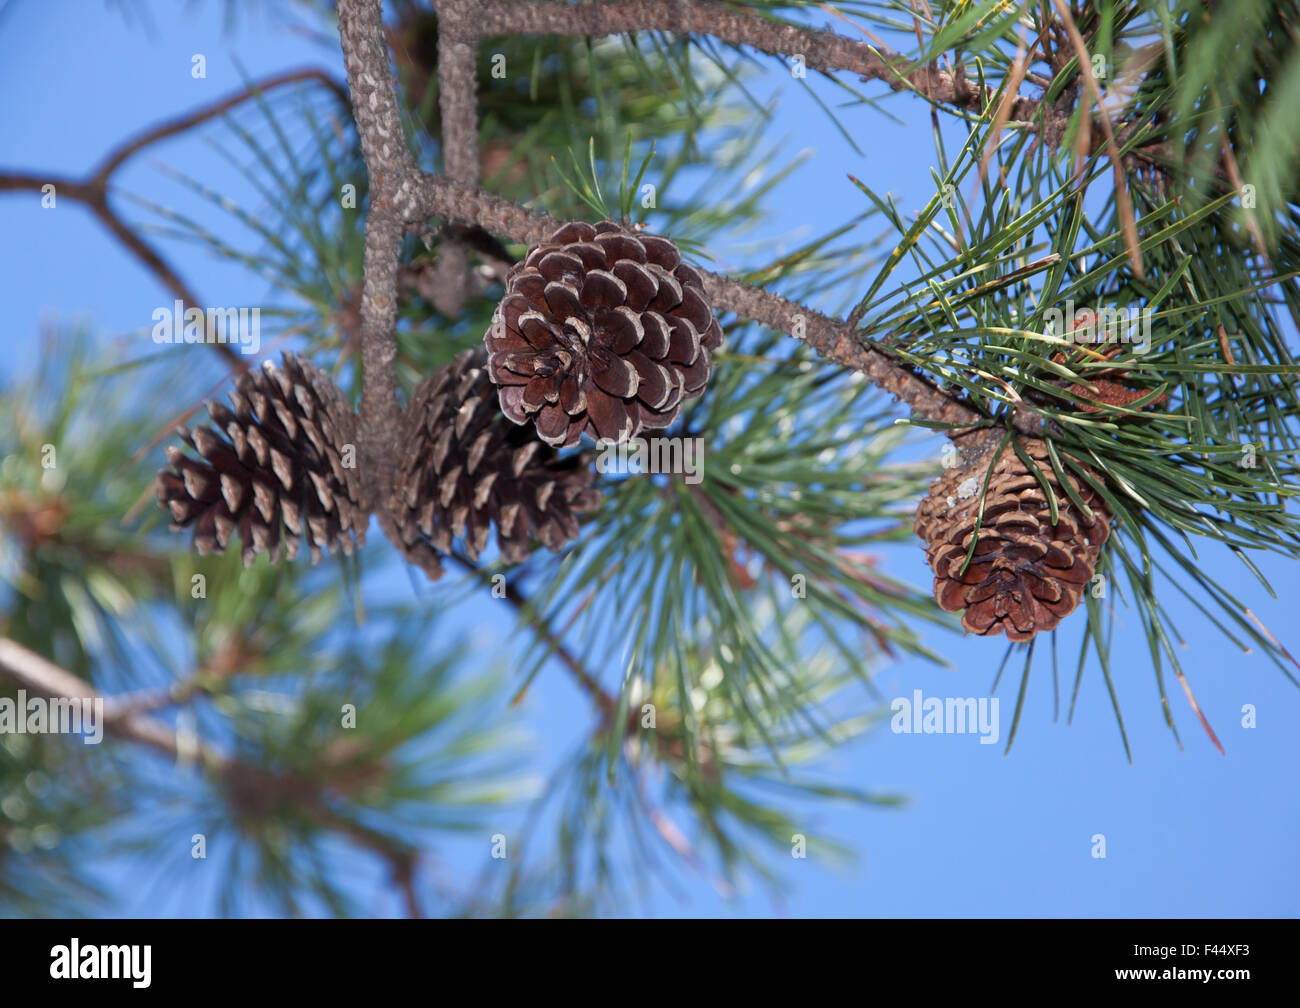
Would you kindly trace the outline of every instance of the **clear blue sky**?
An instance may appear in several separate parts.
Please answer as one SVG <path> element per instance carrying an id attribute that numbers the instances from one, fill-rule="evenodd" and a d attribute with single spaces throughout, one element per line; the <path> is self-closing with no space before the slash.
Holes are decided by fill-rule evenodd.
<path id="1" fill-rule="evenodd" d="M 819 807 L 809 813 L 809 833 L 826 830 L 857 849 L 857 863 L 831 872 L 814 860 L 782 866 L 791 886 L 777 909 L 788 915 L 1295 916 L 1300 909 L 1300 882 L 1292 855 L 1300 827 L 1300 798 L 1292 779 L 1300 754 L 1300 693 L 1260 656 L 1243 655 L 1192 610 L 1171 600 L 1173 617 L 1188 639 L 1184 661 L 1201 704 L 1228 752 L 1220 757 L 1198 726 L 1175 684 L 1169 698 L 1186 750 L 1181 752 L 1163 722 L 1144 637 L 1132 616 L 1125 620 L 1113 651 L 1116 684 L 1133 748 L 1134 765 L 1127 764 L 1101 677 L 1094 663 L 1086 670 L 1073 726 L 1052 722 L 1052 686 L 1044 666 L 1031 682 L 1016 745 L 1008 756 L 967 736 L 894 736 L 884 730 L 839 753 L 822 769 L 836 783 L 909 795 L 909 806 L 887 811 Z M 10 0 L 0 15 L 0 165 L 78 175 L 124 134 L 229 92 L 241 84 L 239 65 L 252 76 L 315 63 L 343 73 L 336 47 L 321 47 L 252 7 L 231 35 L 222 32 L 222 4 L 149 3 L 153 34 L 94 0 Z M 0 270 L 10 322 L 3 370 L 25 373 L 32 365 L 41 318 L 86 322 L 101 339 L 133 338 L 169 295 L 74 202 L 43 211 L 35 194 L 0 194 Z M 767 85 L 783 95 L 774 135 L 815 153 L 782 187 L 764 229 L 772 253 L 827 229 L 863 207 L 847 172 L 894 192 L 913 210 L 930 195 L 933 154 L 928 113 L 911 98 L 890 99 L 899 125 L 864 107 L 842 113 L 868 156 L 856 156 L 799 85 L 773 71 Z M 1000 643 L 936 633 L 931 642 L 953 661 L 951 670 L 912 660 L 880 669 L 884 695 L 986 696 L 1003 651 Z M 1204 551 L 1206 567 L 1299 653 L 1295 626 L 1296 568 L 1279 558 L 1257 559 L 1282 598 L 1275 602 L 1241 566 L 1215 549 Z M 554 765 L 588 719 L 582 699 L 554 668 L 533 687 L 527 711 L 540 769 Z M 218 184 L 230 174 L 196 136 L 153 147 L 120 176 L 124 187 L 160 202 L 193 209 L 193 200 L 153 166 L 160 159 Z M 129 912 L 205 913 L 209 879 L 166 880 L 173 901 L 158 905 L 147 866 L 103 865 Z M 256 303 L 265 284 L 199 250 L 170 244 L 166 253 L 201 295 L 219 304 Z M 686 903 L 653 896 L 650 909 L 659 913 L 768 915 L 775 908 L 763 890 L 724 903 L 700 878 L 681 877 Z M 924 582 L 927 572 L 919 546 L 891 553 L 892 572 Z M 467 608 L 486 634 L 508 632 L 501 609 L 480 600 Z M 482 862 L 461 842 L 443 856 L 447 876 Z M 1014 661 L 1000 688 L 1005 735 L 1019 677 Z M 207 55 L 207 80 L 190 78 L 190 57 Z M 1258 727 L 1240 727 L 1242 704 L 1256 705 Z M 1107 859 L 1089 856 L 1095 833 L 1107 836 Z M 174 406 L 160 389 L 159 419 Z"/>

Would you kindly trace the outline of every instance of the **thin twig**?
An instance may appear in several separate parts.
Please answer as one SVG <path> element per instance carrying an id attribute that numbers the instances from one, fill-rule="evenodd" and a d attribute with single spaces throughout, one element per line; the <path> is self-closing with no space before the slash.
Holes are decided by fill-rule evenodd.
<path id="1" fill-rule="evenodd" d="M 43 192 L 46 185 L 53 185 L 55 198 L 62 197 L 84 204 L 134 257 L 152 273 L 173 296 L 187 305 L 197 305 L 202 303 L 161 253 L 126 224 L 108 202 L 106 188 L 70 178 L 38 174 L 5 172 L 0 174 L 0 191 L 28 191 Z M 226 343 L 211 343 L 232 365 L 241 363 L 239 354 Z"/>
<path id="2" fill-rule="evenodd" d="M 507 579 L 504 584 L 505 598 L 520 614 L 549 649 L 565 666 L 585 692 L 589 695 L 600 711 L 604 722 L 611 721 L 617 705 L 615 698 L 603 689 L 598 681 L 564 643 L 561 636 L 555 633 L 536 609 L 528 595 Z M 458 553 L 452 553 L 451 557 L 469 572 L 482 578 L 486 578 L 485 573 L 474 562 Z"/>
<path id="3" fill-rule="evenodd" d="M 56 198 L 62 196 L 84 204 L 134 257 L 140 262 L 177 298 L 187 305 L 201 305 L 199 299 L 157 249 L 147 242 L 121 218 L 109 201 L 112 177 L 125 161 L 148 146 L 186 131 L 223 114 L 256 96 L 288 84 L 312 81 L 322 83 L 341 97 L 345 97 L 341 84 L 323 70 L 305 69 L 278 74 L 253 82 L 240 91 L 153 127 L 128 139 L 111 150 L 83 180 L 28 172 L 0 172 L 0 191 L 43 191 L 46 185 L 54 185 Z M 245 369 L 247 364 L 233 348 L 224 343 L 211 343 L 230 363 Z"/>
<path id="4" fill-rule="evenodd" d="M 106 712 L 112 710 L 112 701 L 104 697 L 90 684 L 9 638 L 0 636 L 0 669 L 19 685 L 41 696 L 75 699 L 105 699 Z M 120 737 L 151 748 L 174 759 L 180 754 L 175 730 L 158 720 L 127 710 L 115 718 L 105 717 L 105 729 Z M 206 748 L 201 751 L 203 765 L 217 766 L 225 762 L 225 757 L 214 749 Z"/>
<path id="5" fill-rule="evenodd" d="M 159 124 L 119 145 L 107 154 L 89 177 L 90 184 L 107 185 L 110 176 L 131 156 L 148 146 L 186 131 L 219 116 L 264 93 L 293 83 L 316 82 L 331 90 L 342 103 L 347 103 L 347 93 L 342 83 L 326 71 L 315 68 L 306 68 L 273 75 L 250 83 L 246 87 L 223 98 Z"/>
<path id="6" fill-rule="evenodd" d="M 441 147 L 443 170 L 449 177 L 472 186 L 478 182 L 479 162 L 477 112 L 477 5 L 466 0 L 442 0 L 437 7 L 438 31 L 437 58 L 438 93 L 441 124 Z M 462 312 L 469 297 L 470 267 L 466 248 L 450 233 L 443 231 L 437 255 L 431 294 L 435 307 L 446 317 L 455 318 Z"/>
<path id="7" fill-rule="evenodd" d="M 790 334 L 802 330 L 802 340 L 824 359 L 859 372 L 906 404 L 917 418 L 958 428 L 968 428 L 987 423 L 987 419 L 973 406 L 911 371 L 882 348 L 887 339 L 869 340 L 846 323 L 768 291 L 746 285 L 722 275 L 701 270 L 714 307 L 760 323 L 776 331 Z M 418 192 L 421 211 L 468 225 L 474 224 L 515 241 L 534 244 L 560 226 L 556 219 L 499 197 L 455 183 L 444 176 L 422 174 Z M 1026 435 L 1041 433 L 1043 418 L 1028 408 L 1015 411 L 1013 424 Z"/>
<path id="8" fill-rule="evenodd" d="M 1144 275 L 1134 212 L 1120 153 L 1107 109 L 1092 67 L 1085 41 L 1079 31 L 1068 6 L 1061 0 L 1053 0 L 1077 55 L 1079 71 L 1098 109 L 1098 120 L 1106 139 L 1114 176 L 1114 188 L 1125 241 L 1134 273 L 1140 280 Z M 1084 121 L 1090 121 L 1085 114 Z"/>
<path id="9" fill-rule="evenodd" d="M 474 20 L 480 36 L 503 34 L 599 36 L 658 29 L 680 35 L 704 34 L 731 44 L 748 46 L 773 55 L 802 56 L 806 67 L 824 72 L 851 71 L 866 80 L 880 80 L 896 91 L 912 91 L 931 101 L 960 108 L 979 108 L 990 93 L 959 74 L 909 61 L 904 55 L 883 47 L 871 47 L 832 31 L 795 25 L 716 2 L 681 2 L 677 0 L 619 0 L 602 3 L 561 3 L 536 0 L 525 2 L 488 1 L 475 5 Z M 1031 119 L 1039 102 L 1023 97 L 1016 102 L 1014 119 Z"/>
<path id="10" fill-rule="evenodd" d="M 440 0 L 437 6 L 438 41 L 437 65 L 441 127 L 441 147 L 443 170 L 450 177 L 466 184 L 477 183 L 479 167 L 477 113 L 476 43 L 480 35 L 478 28 L 480 5 L 462 0 Z"/>

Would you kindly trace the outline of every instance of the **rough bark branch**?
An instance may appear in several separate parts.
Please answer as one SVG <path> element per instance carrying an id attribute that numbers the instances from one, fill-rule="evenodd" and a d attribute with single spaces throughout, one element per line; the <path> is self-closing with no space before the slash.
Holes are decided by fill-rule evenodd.
<path id="1" fill-rule="evenodd" d="M 603 3 L 588 2 L 572 4 L 545 0 L 522 2 L 488 0 L 475 6 L 474 21 L 480 37 L 497 34 L 578 35 L 598 36 L 655 29 L 681 34 L 704 34 L 732 44 L 748 46 L 770 54 L 786 56 L 802 55 L 807 68 L 826 72 L 851 71 L 866 80 L 880 80 L 895 91 L 911 90 L 931 101 L 959 108 L 978 108 L 992 95 L 965 77 L 931 65 L 911 62 L 902 54 L 884 47 L 872 47 L 833 31 L 790 25 L 709 0 L 688 3 L 681 0 L 619 0 Z M 1011 119 L 1030 120 L 1040 103 L 1023 96 L 1012 104 Z"/>
<path id="2" fill-rule="evenodd" d="M 0 670 L 21 687 L 40 697 L 80 699 L 105 699 L 104 714 L 105 729 L 117 736 L 148 747 L 174 759 L 179 752 L 175 731 L 162 722 L 134 711 L 127 705 L 118 707 L 111 698 L 105 698 L 90 684 L 9 638 L 0 637 Z M 204 761 L 219 765 L 225 758 L 207 749 L 200 754 Z"/>
<path id="3" fill-rule="evenodd" d="M 461 0 L 443 0 L 437 6 L 438 28 L 437 68 L 443 172 L 457 181 L 472 185 L 478 181 L 479 165 L 477 107 L 477 36 L 474 22 L 477 14 L 477 4 Z M 454 318 L 460 314 L 469 298 L 470 265 L 466 247 L 444 230 L 437 256 L 433 291 L 435 307 L 447 317 Z"/>
<path id="4" fill-rule="evenodd" d="M 798 316 L 804 318 L 804 343 L 825 360 L 860 372 L 908 406 L 914 416 L 930 422 L 969 427 L 987 422 L 986 418 L 972 406 L 919 375 L 890 355 L 880 343 L 870 340 L 847 323 L 770 292 L 743 284 L 723 275 L 701 269 L 713 307 L 750 319 L 778 332 L 792 333 Z M 535 244 L 561 225 L 555 218 L 440 176 L 426 173 L 421 176 L 418 195 L 421 211 L 467 225 L 478 225 L 490 232 L 527 244 Z M 1016 410 L 1013 423 L 1023 434 L 1041 434 L 1042 418 L 1030 409 Z"/>
<path id="5" fill-rule="evenodd" d="M 341 41 L 353 109 L 369 181 L 369 206 L 366 219 L 362 293 L 359 307 L 363 373 L 360 449 L 363 471 L 367 471 L 367 508 L 381 507 L 390 489 L 400 414 L 395 363 L 399 253 L 406 222 L 418 220 L 409 186 L 419 173 L 405 138 L 383 28 L 380 0 L 340 0 L 338 7 Z"/>
<path id="6" fill-rule="evenodd" d="M 479 36 L 477 25 L 482 5 L 464 0 L 442 0 L 437 4 L 438 30 L 437 72 L 438 77 L 442 159 L 445 174 L 463 183 L 472 184 L 477 181 L 479 168 L 477 111 L 476 47 Z"/>

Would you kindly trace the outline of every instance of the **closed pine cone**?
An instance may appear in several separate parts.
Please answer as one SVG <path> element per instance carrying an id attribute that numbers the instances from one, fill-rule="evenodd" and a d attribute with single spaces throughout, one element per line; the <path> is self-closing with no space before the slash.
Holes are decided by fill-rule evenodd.
<path id="1" fill-rule="evenodd" d="M 1089 522 L 1057 481 L 1044 441 L 1033 439 L 1021 444 L 1053 490 L 1058 510 L 1058 524 L 1051 524 L 1051 511 L 1041 483 L 1024 465 L 1011 445 L 1007 445 L 995 463 L 980 521 L 980 502 L 989 463 L 987 458 L 950 469 L 936 480 L 916 511 L 915 531 L 926 544 L 926 555 L 935 576 L 933 593 L 941 608 L 951 612 L 963 611 L 962 622 L 966 629 L 981 636 L 1003 633 L 1012 641 L 1029 641 L 1037 632 L 1054 629 L 1079 604 L 1083 591 L 1094 575 L 1100 550 L 1109 534 L 1111 516 L 1100 496 L 1087 484 L 1066 471 L 1071 487 L 1093 512 L 1094 520 Z M 978 537 L 969 565 L 962 571 L 972 539 Z"/>
<path id="2" fill-rule="evenodd" d="M 194 546 L 200 554 L 224 551 L 237 532 L 245 565 L 251 564 L 258 552 L 268 552 L 273 563 L 284 553 L 292 560 L 305 539 L 314 564 L 325 551 L 338 550 L 351 554 L 355 544 L 364 543 L 366 514 L 361 505 L 361 483 L 355 461 L 355 414 L 332 379 L 310 361 L 285 352 L 281 368 L 269 360 L 239 377 L 228 406 L 211 400 L 206 404 L 214 427 L 177 428 L 178 435 L 199 455 L 196 459 L 172 445 L 166 449 L 170 468 L 158 473 L 157 500 L 173 517 L 172 530 L 194 527 Z"/>
<path id="3" fill-rule="evenodd" d="M 534 539 L 556 551 L 578 535 L 580 515 L 598 504 L 602 496 L 593 486 L 595 477 L 591 453 L 577 453 L 561 458 L 555 449 L 539 440 L 531 426 L 517 426 L 501 415 L 494 387 L 486 376 L 484 351 L 466 351 L 418 385 L 407 408 L 401 437 L 402 453 L 389 506 L 409 557 L 435 577 L 441 573 L 440 557 L 451 553 L 454 540 L 460 540 L 472 560 L 487 546 L 491 524 L 497 526 L 497 542 L 505 562 L 518 563 L 527 557 Z"/>

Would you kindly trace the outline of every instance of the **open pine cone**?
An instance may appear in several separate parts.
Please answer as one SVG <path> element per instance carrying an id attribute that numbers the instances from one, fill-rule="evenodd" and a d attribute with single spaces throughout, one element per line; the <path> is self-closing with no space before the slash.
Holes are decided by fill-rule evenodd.
<path id="1" fill-rule="evenodd" d="M 932 484 L 930 492 L 918 507 L 914 529 L 926 544 L 926 556 L 935 575 L 934 594 L 941 608 L 951 612 L 965 610 L 961 621 L 966 629 L 981 636 L 1003 633 L 1012 641 L 1026 641 L 1041 631 L 1054 629 L 1078 604 L 1095 570 L 1100 550 L 1109 534 L 1110 514 L 1100 496 L 1086 483 L 1067 473 L 1072 488 L 1094 513 L 1090 523 L 1056 480 L 1045 443 L 1035 439 L 1021 444 L 1053 489 L 1060 521 L 1052 526 L 1050 508 L 1041 483 L 1024 465 L 1011 445 L 1007 445 L 993 466 L 979 530 L 975 532 L 989 460 L 949 469 Z M 969 566 L 962 570 L 973 536 L 978 537 Z"/>
<path id="2" fill-rule="evenodd" d="M 637 435 L 642 428 L 667 428 L 677 417 L 683 400 L 701 395 L 712 371 L 711 353 L 721 345 L 721 329 L 705 295 L 702 274 L 682 261 L 677 247 L 666 238 L 629 230 L 610 220 L 593 225 L 580 221 L 563 226 L 510 271 L 504 296 L 486 338 L 489 375 L 499 388 L 500 408 L 516 424 L 534 423 L 541 439 L 555 446 L 575 445 L 584 431 L 596 439 L 619 443 Z"/>
<path id="3" fill-rule="evenodd" d="M 531 538 L 556 551 L 578 535 L 578 517 L 600 502 L 590 452 L 560 457 L 555 449 L 539 440 L 533 428 L 514 425 L 501 416 L 495 389 L 484 370 L 485 356 L 481 350 L 464 352 L 418 385 L 407 408 L 401 438 L 403 449 L 389 505 L 408 555 L 434 577 L 442 570 L 438 557 L 451 552 L 454 539 L 462 539 L 472 560 L 486 547 L 491 524 L 496 523 L 498 547 L 507 563 L 521 562 L 529 554 Z"/>
<path id="4" fill-rule="evenodd" d="M 166 448 L 170 469 L 160 471 L 156 485 L 159 504 L 171 512 L 174 531 L 193 526 L 195 547 L 200 554 L 224 551 L 237 531 L 242 544 L 244 564 L 250 565 L 258 552 L 267 552 L 275 563 L 283 550 L 290 560 L 296 556 L 301 539 L 305 539 L 314 564 L 326 550 L 339 549 L 350 554 L 355 544 L 364 543 L 366 515 L 361 505 L 361 484 L 355 464 L 355 415 L 339 389 L 327 374 L 307 360 L 285 352 L 281 369 L 269 360 L 242 375 L 229 397 L 232 408 L 211 400 L 206 405 L 214 427 L 177 428 L 177 433 L 200 457 L 192 458 L 173 445 Z"/>

